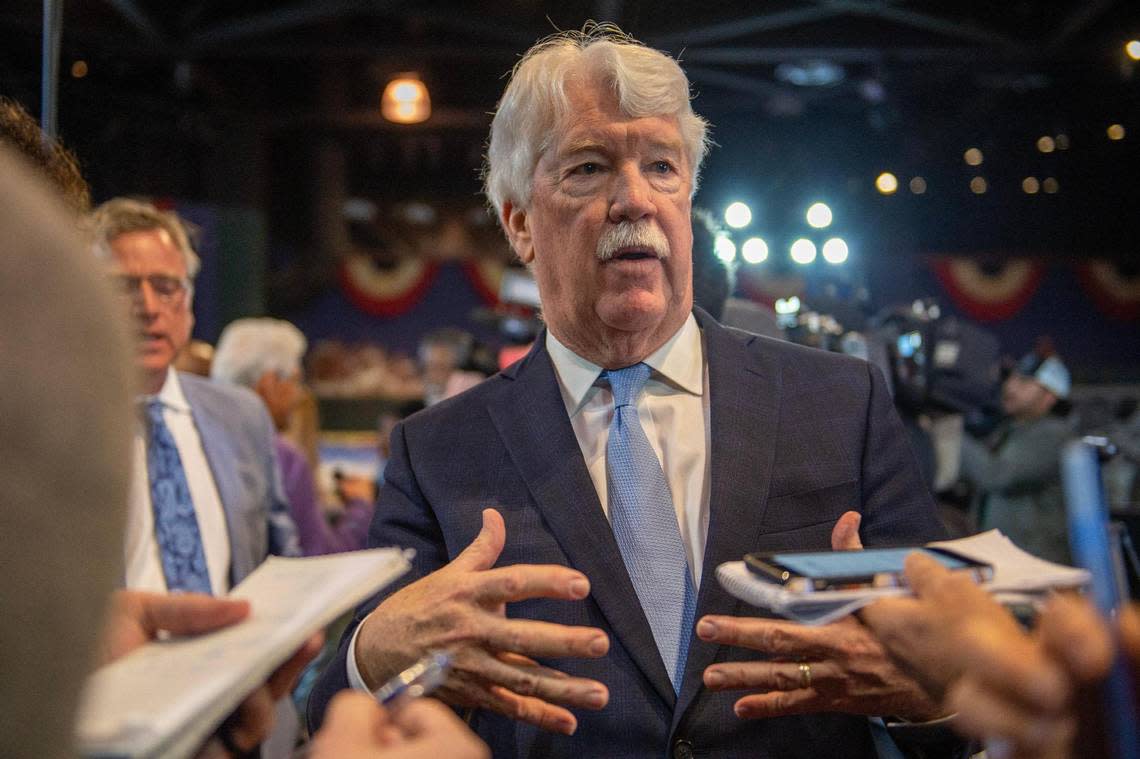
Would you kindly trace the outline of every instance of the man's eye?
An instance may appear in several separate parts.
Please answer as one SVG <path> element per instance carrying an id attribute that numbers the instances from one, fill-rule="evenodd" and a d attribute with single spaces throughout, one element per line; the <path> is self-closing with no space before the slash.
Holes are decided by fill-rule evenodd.
<path id="1" fill-rule="evenodd" d="M 580 174 L 591 175 L 596 174 L 601 168 L 599 164 L 592 162 L 585 162 L 585 163 L 578 165 L 575 169 L 574 173 Z"/>
<path id="2" fill-rule="evenodd" d="M 661 160 L 653 162 L 652 169 L 655 173 L 666 174 L 673 172 L 673 165 L 667 161 Z"/>

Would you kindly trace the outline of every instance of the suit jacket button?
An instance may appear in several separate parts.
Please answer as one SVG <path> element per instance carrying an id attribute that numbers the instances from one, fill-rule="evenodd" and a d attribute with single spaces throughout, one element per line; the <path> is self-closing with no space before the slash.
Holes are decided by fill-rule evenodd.
<path id="1" fill-rule="evenodd" d="M 693 759 L 694 756 L 691 742 L 684 739 L 679 739 L 674 744 L 672 753 L 673 759 Z"/>

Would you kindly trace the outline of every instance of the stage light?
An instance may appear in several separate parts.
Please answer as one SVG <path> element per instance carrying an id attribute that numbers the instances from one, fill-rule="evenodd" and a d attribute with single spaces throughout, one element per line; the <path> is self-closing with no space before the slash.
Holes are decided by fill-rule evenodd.
<path id="1" fill-rule="evenodd" d="M 790 254 L 793 261 L 799 264 L 804 265 L 810 264 L 815 260 L 817 253 L 815 244 L 812 241 L 805 238 L 799 238 L 790 246 Z"/>
<path id="2" fill-rule="evenodd" d="M 826 240 L 822 247 L 822 257 L 829 263 L 835 265 L 841 264 L 848 260 L 849 252 L 847 243 L 841 238 L 836 237 Z"/>
<path id="3" fill-rule="evenodd" d="M 1140 61 L 1140 40 L 1130 40 L 1125 45 L 1125 51 L 1129 58 L 1135 61 Z"/>
<path id="4" fill-rule="evenodd" d="M 1109 126 L 1106 131 L 1109 139 L 1113 141 L 1118 141 L 1124 139 L 1126 132 L 1124 126 L 1118 123 L 1114 123 Z"/>
<path id="5" fill-rule="evenodd" d="M 1056 194 L 1059 190 L 1059 181 L 1052 177 L 1046 177 L 1042 183 L 1042 188 L 1046 194 Z"/>
<path id="6" fill-rule="evenodd" d="M 741 250 L 743 260 L 749 264 L 758 264 L 767 260 L 769 253 L 768 245 L 764 240 L 758 237 L 753 237 L 746 240 L 743 244 Z"/>
<path id="7" fill-rule="evenodd" d="M 726 235 L 718 235 L 714 244 L 714 249 L 717 256 L 726 263 L 731 263 L 735 261 L 737 252 L 735 243 Z"/>
<path id="8" fill-rule="evenodd" d="M 976 194 L 984 194 L 988 188 L 987 180 L 981 176 L 976 176 L 971 179 L 969 187 Z"/>
<path id="9" fill-rule="evenodd" d="M 786 299 L 776 299 L 774 307 L 775 312 L 782 315 L 797 313 L 801 307 L 801 302 L 798 296 L 792 296 Z"/>
<path id="10" fill-rule="evenodd" d="M 78 79 L 84 78 L 88 74 L 89 68 L 87 62 L 84 60 L 81 59 L 73 61 L 70 71 L 72 77 Z"/>
<path id="11" fill-rule="evenodd" d="M 739 229 L 747 226 L 752 221 L 752 213 L 749 207 L 745 203 L 737 201 L 730 204 L 726 209 L 724 213 L 725 222 L 732 228 Z"/>
<path id="12" fill-rule="evenodd" d="M 806 219 L 810 226 L 817 228 L 824 228 L 832 224 L 833 216 L 831 209 L 824 203 L 820 202 L 816 202 L 809 207 L 805 215 Z"/>
<path id="13" fill-rule="evenodd" d="M 1023 179 L 1022 186 L 1023 191 L 1027 194 L 1036 194 L 1040 188 L 1040 183 L 1036 177 L 1030 176 Z"/>
<path id="14" fill-rule="evenodd" d="M 1036 145 L 1037 149 L 1042 153 L 1052 153 L 1056 147 L 1055 140 L 1050 136 L 1046 135 L 1041 137 L 1037 140 Z"/>
<path id="15" fill-rule="evenodd" d="M 920 195 L 925 193 L 927 188 L 927 183 L 925 179 L 919 175 L 910 179 L 909 186 L 910 190 L 913 194 Z"/>
<path id="16" fill-rule="evenodd" d="M 881 194 L 888 195 L 892 194 L 898 190 L 898 181 L 896 176 L 889 172 L 883 172 L 876 178 L 875 183 L 876 188 Z"/>
<path id="17" fill-rule="evenodd" d="M 406 124 L 420 123 L 428 119 L 431 113 L 430 97 L 426 86 L 415 73 L 403 73 L 390 80 L 383 91 L 381 102 L 381 112 L 384 118 L 395 123 Z"/>
<path id="18" fill-rule="evenodd" d="M 966 163 L 971 166 L 977 166 L 983 163 L 984 159 L 983 153 L 979 148 L 971 147 L 965 151 L 964 156 L 963 156 Z"/>

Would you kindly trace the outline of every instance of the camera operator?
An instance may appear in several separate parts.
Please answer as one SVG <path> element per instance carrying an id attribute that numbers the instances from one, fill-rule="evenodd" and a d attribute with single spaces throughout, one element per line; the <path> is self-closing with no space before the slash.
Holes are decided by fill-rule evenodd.
<path id="1" fill-rule="evenodd" d="M 1001 405 L 1004 417 L 992 434 L 983 441 L 963 436 L 961 455 L 961 477 L 975 487 L 975 511 L 980 529 L 998 528 L 1020 547 L 1042 558 L 1063 563 L 1070 563 L 1059 463 L 1059 450 L 1072 431 L 1067 419 L 1071 383 L 1069 371 L 1057 356 L 1046 350 L 1026 354 L 1002 385 Z"/>

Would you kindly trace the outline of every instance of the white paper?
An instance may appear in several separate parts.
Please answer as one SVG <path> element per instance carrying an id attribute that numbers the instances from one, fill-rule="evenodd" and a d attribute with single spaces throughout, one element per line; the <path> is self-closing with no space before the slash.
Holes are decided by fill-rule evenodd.
<path id="1" fill-rule="evenodd" d="M 881 598 L 911 594 L 907 588 L 876 588 L 824 591 L 790 591 L 779 585 L 759 578 L 748 570 L 743 561 L 722 563 L 717 569 L 717 577 L 722 586 L 735 597 L 804 624 L 819 625 L 835 621 Z M 993 565 L 994 578 L 981 586 L 991 593 L 1003 595 L 1010 593 L 1038 593 L 1057 588 L 1071 588 L 1086 585 L 1090 577 L 1086 570 L 1069 567 L 1040 559 L 1020 549 L 997 529 L 965 538 L 929 543 L 929 547 L 943 547 L 963 556 Z"/>
<path id="2" fill-rule="evenodd" d="M 410 565 L 401 550 L 394 549 L 378 549 L 307 558 L 270 557 L 228 595 L 251 601 L 251 614 L 241 623 L 207 635 L 153 642 L 94 673 L 85 686 L 78 725 L 79 748 L 87 756 L 178 757 L 191 755 L 233 709 L 317 631 L 406 572 Z"/>

